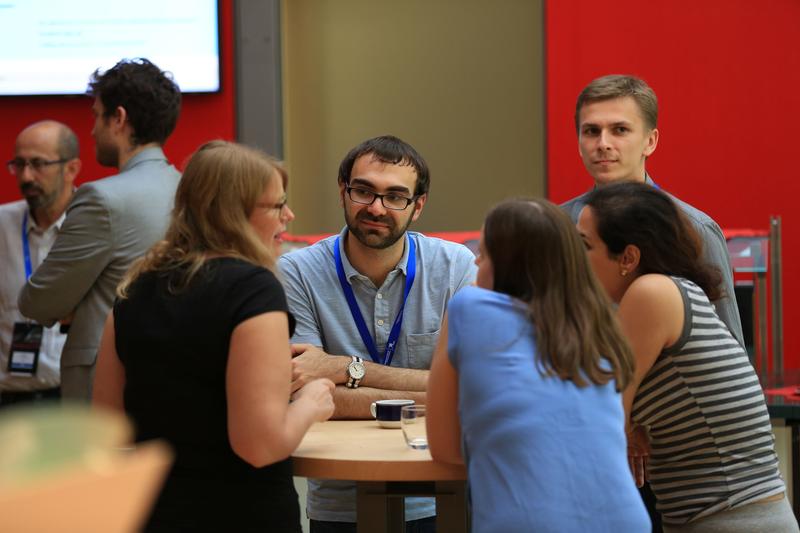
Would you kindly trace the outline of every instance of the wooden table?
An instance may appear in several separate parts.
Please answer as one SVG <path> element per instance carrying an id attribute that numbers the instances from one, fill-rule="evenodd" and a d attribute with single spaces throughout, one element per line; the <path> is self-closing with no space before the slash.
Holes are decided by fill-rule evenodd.
<path id="1" fill-rule="evenodd" d="M 405 532 L 404 497 L 415 496 L 436 497 L 437 530 L 450 533 L 467 532 L 469 528 L 466 503 L 466 471 L 464 466 L 434 462 L 427 450 L 414 450 L 407 447 L 401 429 L 383 429 L 373 420 L 343 421 L 330 421 L 316 424 L 310 429 L 293 455 L 294 472 L 296 476 L 326 479 L 355 480 L 357 487 L 357 532 L 362 533 L 384 532 L 399 533 Z"/>

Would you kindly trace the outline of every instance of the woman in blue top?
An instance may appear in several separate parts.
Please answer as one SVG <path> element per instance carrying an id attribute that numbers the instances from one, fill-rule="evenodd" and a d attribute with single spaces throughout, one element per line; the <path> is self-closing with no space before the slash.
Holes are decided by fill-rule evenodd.
<path id="1" fill-rule="evenodd" d="M 479 248 L 477 287 L 464 288 L 451 301 L 447 320 L 435 354 L 428 383 L 428 435 L 431 454 L 439 461 L 467 463 L 474 532 L 552 531 L 647 532 L 651 526 L 627 464 L 624 414 L 620 392 L 633 374 L 632 356 L 616 324 L 608 299 L 591 271 L 579 236 L 570 220 L 560 209 L 543 199 L 505 201 L 493 209 L 486 218 Z"/>

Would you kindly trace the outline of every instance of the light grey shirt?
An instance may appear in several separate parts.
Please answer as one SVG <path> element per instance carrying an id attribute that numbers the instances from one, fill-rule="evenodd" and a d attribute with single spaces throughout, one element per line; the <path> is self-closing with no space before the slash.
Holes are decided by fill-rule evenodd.
<path id="1" fill-rule="evenodd" d="M 297 322 L 292 342 L 313 344 L 334 355 L 358 355 L 370 361 L 370 357 L 353 320 L 336 272 L 333 249 L 336 236 L 332 236 L 306 248 L 283 255 L 278 263 L 283 278 L 289 307 Z M 473 254 L 465 246 L 413 232 L 407 233 L 416 243 L 417 264 L 415 280 L 405 307 L 401 334 L 390 366 L 428 370 L 449 299 L 461 288 L 473 282 L 476 274 Z M 388 275 L 381 287 L 376 287 L 368 277 L 359 273 L 348 261 L 344 248 L 345 227 L 340 235 L 340 247 L 343 267 L 368 328 L 373 336 L 378 352 L 382 354 L 402 299 L 406 277 L 408 254 L 407 245 L 399 264 Z M 308 515 L 312 520 L 347 522 L 356 522 L 355 482 L 309 479 Z M 406 520 L 413 520 L 435 515 L 434 500 L 429 498 L 406 498 Z"/>
<path id="2" fill-rule="evenodd" d="M 43 230 L 36 225 L 25 201 L 21 200 L 0 206 L 0 391 L 32 391 L 53 388 L 59 386 L 59 362 L 66 335 L 59 333 L 59 324 L 44 329 L 36 373 L 32 377 L 9 375 L 7 370 L 14 323 L 28 321 L 19 311 L 17 301 L 19 293 L 26 281 L 22 235 L 24 214 L 28 212 L 27 223 L 24 229 L 28 238 L 31 266 L 34 271 L 44 259 L 55 241 L 64 218 L 63 214 L 53 225 Z"/>
<path id="3" fill-rule="evenodd" d="M 699 235 L 703 245 L 703 257 L 706 262 L 718 268 L 722 276 L 722 286 L 725 296 L 713 302 L 718 315 L 739 343 L 744 347 L 744 341 L 740 317 L 734 291 L 733 278 L 733 271 L 725 238 L 718 224 L 708 215 L 664 191 L 678 206 L 688 218 Z M 560 205 L 576 224 L 580 213 L 586 204 L 586 200 L 591 190 Z M 646 174 L 645 182 L 655 187 L 655 182 Z"/>

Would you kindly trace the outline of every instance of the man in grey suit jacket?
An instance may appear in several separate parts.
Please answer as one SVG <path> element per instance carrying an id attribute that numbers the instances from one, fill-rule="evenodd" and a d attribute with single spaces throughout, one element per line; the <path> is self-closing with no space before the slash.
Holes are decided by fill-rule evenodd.
<path id="1" fill-rule="evenodd" d="M 20 294 L 19 305 L 22 314 L 47 326 L 59 321 L 70 326 L 61 359 L 61 392 L 63 398 L 89 401 L 98 346 L 105 320 L 113 302 L 116 286 L 133 261 L 144 254 L 165 233 L 180 173 L 166 159 L 161 147 L 175 128 L 180 109 L 181 97 L 179 89 L 170 76 L 145 59 L 122 61 L 104 73 L 94 72 L 90 84 L 90 95 L 94 96 L 93 111 L 96 120 L 92 132 L 98 162 L 105 166 L 119 168 L 119 174 L 84 184 L 78 189 L 67 210 L 66 217 L 55 243 L 44 261 L 30 278 Z"/>

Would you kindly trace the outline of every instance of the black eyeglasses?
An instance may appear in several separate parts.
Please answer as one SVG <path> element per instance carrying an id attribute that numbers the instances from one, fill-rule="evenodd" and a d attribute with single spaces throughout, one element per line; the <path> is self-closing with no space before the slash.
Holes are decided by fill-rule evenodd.
<path id="1" fill-rule="evenodd" d="M 7 162 L 8 171 L 13 175 L 18 175 L 23 173 L 26 166 L 30 166 L 33 171 L 38 172 L 47 166 L 66 163 L 70 159 L 47 160 L 39 158 L 26 159 L 22 158 L 16 158 Z"/>
<path id="2" fill-rule="evenodd" d="M 414 203 L 417 197 L 409 198 L 396 193 L 391 193 L 381 194 L 365 189 L 347 186 L 346 191 L 350 199 L 357 204 L 370 205 L 374 202 L 376 198 L 380 199 L 382 205 L 386 208 L 392 210 L 405 210 L 410 204 Z"/>

